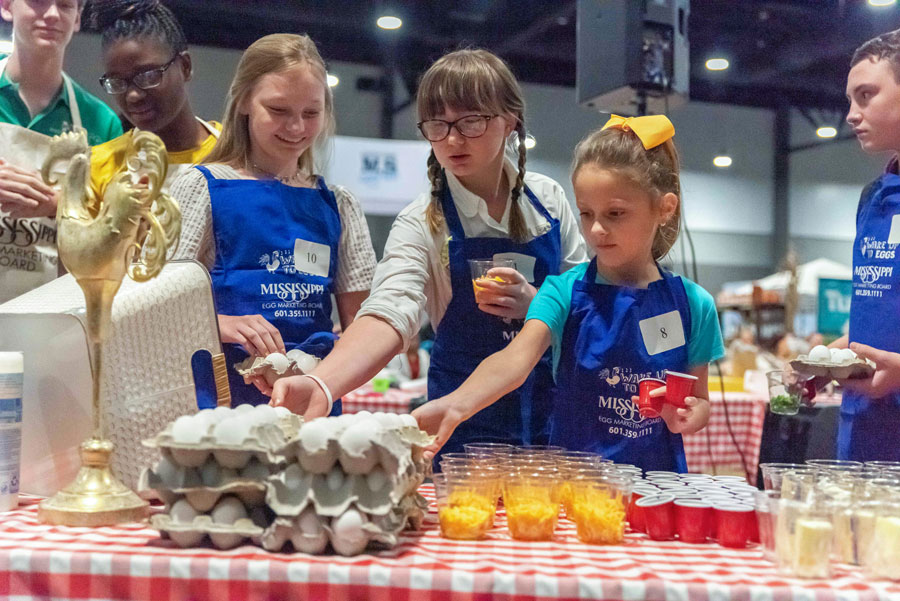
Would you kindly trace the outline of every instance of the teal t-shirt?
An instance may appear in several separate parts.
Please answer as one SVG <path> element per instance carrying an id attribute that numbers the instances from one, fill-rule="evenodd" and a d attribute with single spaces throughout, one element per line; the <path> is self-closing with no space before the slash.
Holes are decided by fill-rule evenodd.
<path id="1" fill-rule="evenodd" d="M 561 342 L 565 325 L 569 316 L 574 282 L 584 277 L 589 263 L 584 263 L 574 267 L 560 275 L 547 277 L 530 305 L 526 320 L 536 319 L 546 324 L 551 331 L 553 355 L 553 370 L 555 375 L 561 352 Z M 690 368 L 698 367 L 722 358 L 725 354 L 714 298 L 704 289 L 687 278 L 682 277 L 691 313 L 691 330 L 688 340 L 688 363 Z M 598 282 L 604 283 L 598 274 Z"/>
<path id="2" fill-rule="evenodd" d="M 72 119 L 66 86 L 63 85 L 57 95 L 41 113 L 32 117 L 27 107 L 19 95 L 19 85 L 11 81 L 4 72 L 0 77 L 0 122 L 11 123 L 50 136 L 54 136 L 71 129 Z M 76 82 L 72 81 L 74 94 L 79 109 L 83 127 L 87 131 L 89 144 L 94 146 L 120 136 L 123 132 L 120 120 L 112 109 L 96 97 L 89 93 Z M 5 56 L 0 56 L 1 61 Z"/>

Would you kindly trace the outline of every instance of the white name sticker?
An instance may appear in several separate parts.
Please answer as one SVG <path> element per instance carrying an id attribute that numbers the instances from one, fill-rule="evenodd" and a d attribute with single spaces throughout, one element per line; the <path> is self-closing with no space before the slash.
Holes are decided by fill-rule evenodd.
<path id="1" fill-rule="evenodd" d="M 330 246 L 301 239 L 296 239 L 294 247 L 294 266 L 300 272 L 323 277 L 327 277 L 330 265 Z"/>
<path id="2" fill-rule="evenodd" d="M 889 244 L 896 244 L 900 243 L 900 214 L 898 214 L 893 216 L 890 230 L 887 242 Z"/>
<path id="3" fill-rule="evenodd" d="M 679 311 L 672 311 L 647 319 L 641 320 L 639 324 L 645 347 L 650 356 L 683 346 L 685 342 L 685 336 Z"/>
<path id="4" fill-rule="evenodd" d="M 534 283 L 534 270 L 536 262 L 535 257 L 518 253 L 498 253 L 493 256 L 493 259 L 509 259 L 513 260 L 515 269 L 524 276 L 527 282 Z"/>

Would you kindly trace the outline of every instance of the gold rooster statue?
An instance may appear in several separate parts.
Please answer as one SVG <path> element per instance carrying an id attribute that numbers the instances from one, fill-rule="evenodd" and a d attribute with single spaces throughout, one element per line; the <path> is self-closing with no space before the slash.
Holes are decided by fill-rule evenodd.
<path id="1" fill-rule="evenodd" d="M 74 482 L 40 505 L 38 518 L 47 523 L 81 526 L 100 526 L 141 520 L 146 516 L 147 503 L 115 478 L 108 465 L 114 444 L 104 438 L 105 425 L 101 422 L 100 389 L 102 370 L 102 346 L 110 327 L 113 300 L 126 273 L 137 282 L 147 281 L 158 274 L 166 261 L 167 253 L 177 245 L 180 236 L 181 214 L 176 202 L 160 190 L 167 174 L 167 155 L 163 142 L 151 132 L 135 130 L 123 165 L 108 184 L 102 199 L 95 198 L 90 188 L 90 150 L 84 130 L 55 136 L 42 169 L 42 176 L 49 185 L 58 185 L 57 241 L 60 260 L 82 289 L 86 303 L 86 330 L 89 338 L 93 384 L 93 436 L 81 445 L 82 466 Z M 69 161 L 65 174 L 59 182 L 52 178 L 51 171 L 59 161 Z"/>

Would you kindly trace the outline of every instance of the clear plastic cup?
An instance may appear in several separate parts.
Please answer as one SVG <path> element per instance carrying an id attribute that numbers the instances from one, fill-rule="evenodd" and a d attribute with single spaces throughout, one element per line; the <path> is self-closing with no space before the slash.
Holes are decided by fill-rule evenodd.
<path id="1" fill-rule="evenodd" d="M 630 501 L 632 486 L 630 479 L 605 476 L 577 480 L 571 483 L 571 510 L 567 515 L 575 522 L 577 535 L 580 541 L 590 544 L 619 544 L 623 542 L 626 520 L 626 510 Z"/>
<path id="2" fill-rule="evenodd" d="M 494 268 L 500 267 L 509 268 L 515 268 L 515 261 L 512 259 L 498 259 L 472 259 L 468 260 L 472 279 L 474 293 L 477 297 L 480 287 L 478 281 L 490 280 L 502 282 L 505 281 L 498 276 L 490 276 L 489 271 Z"/>
<path id="3" fill-rule="evenodd" d="M 801 397 L 796 391 L 792 391 L 785 381 L 785 375 L 783 371 L 771 371 L 766 374 L 768 383 L 769 397 L 769 408 L 772 413 L 782 415 L 793 415 L 797 414 L 801 405 Z"/>
<path id="4" fill-rule="evenodd" d="M 780 492 L 773 490 L 765 490 L 763 491 L 757 491 L 755 498 L 755 506 L 759 527 L 760 541 L 764 557 L 771 561 L 775 561 L 775 532 L 778 513 L 778 502 L 780 499 Z"/>
<path id="5" fill-rule="evenodd" d="M 438 515 L 442 536 L 453 539 L 474 540 L 481 539 L 494 524 L 495 507 L 493 484 L 490 479 L 464 474 L 443 473 L 434 475 L 435 490 L 438 508 Z"/>
<path id="6" fill-rule="evenodd" d="M 560 505 L 558 479 L 548 475 L 542 476 L 516 476 L 506 479 L 503 486 L 503 495 L 510 535 L 516 540 L 543 541 L 552 539 L 558 520 Z"/>
<path id="7" fill-rule="evenodd" d="M 761 463 L 760 467 L 763 477 L 764 490 L 771 490 L 780 491 L 782 475 L 788 470 L 807 469 L 803 464 L 789 463 Z"/>
<path id="8" fill-rule="evenodd" d="M 787 575 L 802 578 L 830 578 L 832 573 L 831 554 L 834 529 L 831 515 L 822 508 L 817 508 L 806 503 L 783 498 L 779 502 L 779 510 L 775 531 L 775 553 L 779 571 Z"/>

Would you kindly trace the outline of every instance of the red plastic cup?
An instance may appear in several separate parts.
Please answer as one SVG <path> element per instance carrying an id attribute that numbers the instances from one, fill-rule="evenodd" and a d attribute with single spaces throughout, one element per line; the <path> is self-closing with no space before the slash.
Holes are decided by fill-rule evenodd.
<path id="1" fill-rule="evenodd" d="M 639 381 L 639 394 L 638 407 L 640 415 L 647 418 L 654 418 L 659 417 L 665 400 L 664 396 L 650 397 L 649 392 L 666 385 L 665 381 L 654 378 L 646 378 Z"/>
<path id="2" fill-rule="evenodd" d="M 698 378 L 693 375 L 670 371 L 666 371 L 666 402 L 674 406 L 681 408 L 686 408 L 685 398 L 693 394 L 694 385 Z"/>
<path id="3" fill-rule="evenodd" d="M 660 541 L 673 540 L 676 533 L 674 506 L 675 497 L 668 494 L 659 494 L 642 497 L 634 506 L 642 510 L 647 533 L 651 539 Z"/>
<path id="4" fill-rule="evenodd" d="M 751 537 L 751 517 L 755 520 L 754 508 L 748 505 L 736 504 L 719 504 L 714 506 L 717 526 L 717 539 L 720 545 L 731 548 L 746 548 Z"/>
<path id="5" fill-rule="evenodd" d="M 638 490 L 633 490 L 633 491 L 628 504 L 626 507 L 626 520 L 634 532 L 645 532 L 644 518 L 642 509 L 636 507 L 636 502 L 646 494 Z"/>
<path id="6" fill-rule="evenodd" d="M 714 518 L 713 508 L 711 504 L 701 500 L 677 499 L 674 503 L 675 507 L 676 530 L 680 540 L 687 543 L 697 544 L 706 543 L 709 537 L 710 525 Z"/>

